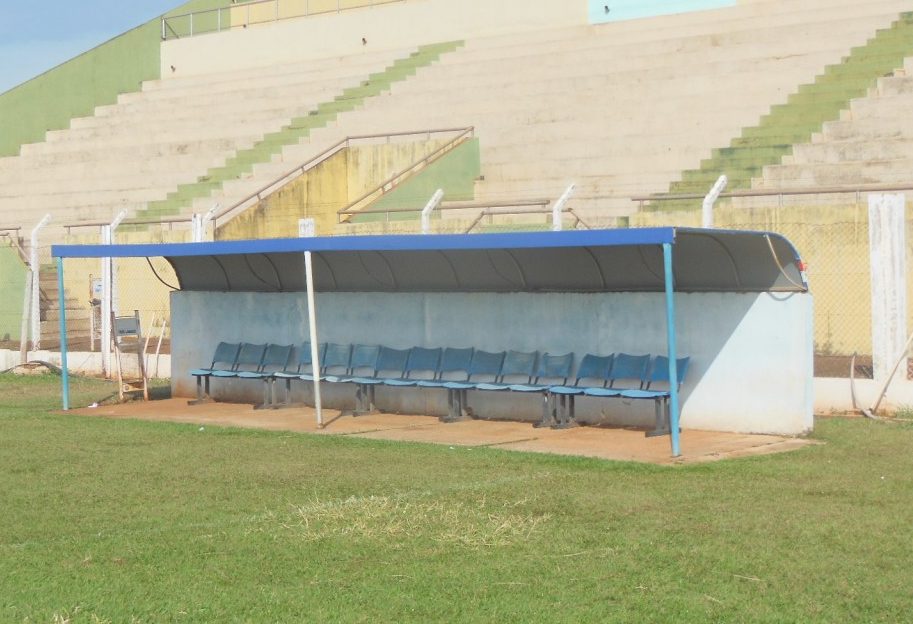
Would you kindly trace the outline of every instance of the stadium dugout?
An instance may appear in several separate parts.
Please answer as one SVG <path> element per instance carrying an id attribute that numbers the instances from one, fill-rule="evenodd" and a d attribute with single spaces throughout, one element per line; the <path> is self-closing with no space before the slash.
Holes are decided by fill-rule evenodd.
<path id="1" fill-rule="evenodd" d="M 311 343 L 382 344 L 399 349 L 415 347 L 473 347 L 490 351 L 531 351 L 575 354 L 575 366 L 587 354 L 631 353 L 668 356 L 669 379 L 677 379 L 676 358 L 690 357 L 690 366 L 680 393 L 675 383 L 669 389 L 672 456 L 680 455 L 679 427 L 748 433 L 802 434 L 812 429 L 812 303 L 799 254 L 787 239 L 774 233 L 671 228 L 461 235 L 376 236 L 276 239 L 180 244 L 54 245 L 61 295 L 66 258 L 165 257 L 179 278 L 172 296 L 172 391 L 175 396 L 194 396 L 193 369 L 209 362 L 219 342 L 290 344 Z M 579 421 L 642 426 L 653 418 L 650 402 L 582 397 L 576 409 Z M 389 412 L 436 414 L 446 413 L 445 394 L 414 388 L 378 388 L 378 402 Z M 527 419 L 538 414 L 535 398 L 516 393 L 481 392 L 473 400 L 474 411 L 490 419 Z M 320 424 L 322 405 L 342 407 L 351 404 L 351 390 L 313 381 L 313 396 Z M 258 402 L 262 383 L 240 380 L 218 385 L 218 400 Z M 64 406 L 69 409 L 65 314 L 60 314 Z"/>

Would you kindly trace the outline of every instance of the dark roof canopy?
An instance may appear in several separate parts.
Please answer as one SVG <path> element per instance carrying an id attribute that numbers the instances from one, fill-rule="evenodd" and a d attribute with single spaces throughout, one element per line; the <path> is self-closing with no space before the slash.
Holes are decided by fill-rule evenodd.
<path id="1" fill-rule="evenodd" d="M 290 292 L 306 290 L 303 251 L 313 252 L 315 291 L 324 292 L 586 292 L 661 291 L 665 288 L 662 244 L 672 244 L 676 290 L 690 292 L 799 292 L 807 290 L 799 255 L 788 239 L 774 233 L 676 228 L 629 229 L 499 234 L 376 236 L 276 239 L 175 244 L 53 246 L 52 255 L 63 258 L 112 257 L 165 257 L 174 267 L 182 290 L 241 292 Z"/>

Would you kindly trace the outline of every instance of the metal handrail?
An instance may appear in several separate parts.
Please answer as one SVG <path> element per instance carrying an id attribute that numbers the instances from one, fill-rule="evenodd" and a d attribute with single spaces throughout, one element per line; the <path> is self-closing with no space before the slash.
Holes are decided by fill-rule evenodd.
<path id="1" fill-rule="evenodd" d="M 549 205 L 551 201 L 550 199 L 533 199 L 526 200 L 499 202 L 444 202 L 438 208 L 439 211 L 462 210 L 507 208 L 534 207 L 530 212 L 538 212 L 535 207 L 542 208 Z M 362 210 L 354 214 L 360 215 L 387 214 L 395 214 L 404 213 L 421 212 L 422 208 L 390 208 L 387 209 Z"/>
<path id="2" fill-rule="evenodd" d="M 503 210 L 503 205 L 499 207 L 490 207 L 481 211 L 469 226 L 463 232 L 467 234 L 472 232 L 481 222 L 487 216 L 512 215 L 521 215 L 538 214 L 549 215 L 553 214 L 553 209 L 549 207 L 544 208 L 520 209 L 524 206 L 531 205 L 542 205 L 538 201 L 534 204 L 518 203 L 514 209 Z M 563 208 L 559 211 L 563 214 L 569 214 L 575 218 L 574 228 L 579 224 L 583 225 L 587 230 L 592 228 L 586 223 L 576 214 L 572 208 Z M 549 205 L 551 200 L 544 200 L 544 207 Z"/>
<path id="3" fill-rule="evenodd" d="M 450 141 L 433 152 L 400 171 L 394 174 L 380 184 L 337 212 L 337 219 L 340 224 L 345 215 L 351 215 L 364 213 L 357 206 L 374 196 L 383 196 L 387 191 L 387 187 L 394 188 L 401 179 L 424 167 L 428 166 L 466 140 L 474 136 L 474 127 L 470 126 L 466 128 L 449 130 L 460 133 Z"/>
<path id="4" fill-rule="evenodd" d="M 795 195 L 858 194 L 872 192 L 891 192 L 913 190 L 913 182 L 904 184 L 876 184 L 849 186 L 817 187 L 803 187 L 792 189 L 773 189 L 739 190 L 722 193 L 718 198 L 774 197 Z M 684 200 L 695 199 L 703 199 L 707 193 L 684 193 L 682 194 L 657 194 L 632 196 L 630 201 L 639 202 L 642 208 L 643 202 Z"/>
<path id="5" fill-rule="evenodd" d="M 274 192 L 282 188 L 294 179 L 320 164 L 344 149 L 350 147 L 352 143 L 376 139 L 388 139 L 412 136 L 426 135 L 430 139 L 431 135 L 459 132 L 461 137 L 466 131 L 474 132 L 474 128 L 451 128 L 396 132 L 349 136 L 333 145 L 322 152 L 283 174 L 264 186 L 240 200 L 234 204 L 215 213 L 212 219 L 214 228 L 219 219 L 244 207 L 253 200 L 261 200 L 264 193 L 270 190 Z"/>
<path id="6" fill-rule="evenodd" d="M 119 227 L 144 225 L 173 224 L 190 223 L 193 217 L 166 217 L 152 220 L 150 219 L 125 219 L 119 223 Z M 106 221 L 86 221 L 66 223 L 62 225 L 68 235 L 71 235 L 71 229 L 76 229 L 94 227 L 98 227 L 110 225 L 110 220 Z"/>
<path id="7" fill-rule="evenodd" d="M 229 25 L 224 29 L 237 28 L 245 28 L 252 24 L 273 22 L 295 18 L 360 9 L 401 2 L 406 0 L 362 0 L 363 4 L 356 6 L 341 7 L 341 0 L 336 0 L 336 9 L 310 11 L 310 3 L 306 1 L 304 11 L 280 17 L 280 7 L 282 0 L 253 0 L 248 2 L 233 3 L 229 6 L 162 17 L 162 40 L 168 40 L 167 30 L 171 31 L 173 38 L 177 39 L 181 37 L 169 22 L 188 17 L 190 26 L 187 36 L 193 36 L 213 32 L 221 32 L 223 28 L 221 16 L 223 11 L 229 11 L 246 8 L 246 15 L 243 23 L 235 25 Z M 193 28 L 194 18 L 213 13 L 217 14 L 215 30 L 203 30 L 195 32 Z M 253 6 L 275 4 L 271 19 L 252 22 L 250 8 Z"/>

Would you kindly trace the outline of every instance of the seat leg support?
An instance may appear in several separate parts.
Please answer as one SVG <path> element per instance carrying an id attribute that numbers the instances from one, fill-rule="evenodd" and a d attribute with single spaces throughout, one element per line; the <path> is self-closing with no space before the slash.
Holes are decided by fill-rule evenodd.
<path id="1" fill-rule="evenodd" d="M 210 395 L 210 376 L 197 376 L 196 381 L 197 398 L 188 402 L 188 405 L 197 405 L 212 402 L 213 400 Z"/>
<path id="2" fill-rule="evenodd" d="M 671 428 L 670 409 L 668 397 L 664 397 L 655 399 L 655 422 L 654 429 L 645 433 L 645 437 L 657 437 L 671 434 Z"/>
<path id="3" fill-rule="evenodd" d="M 542 399 L 543 397 L 542 407 L 543 411 L 541 420 L 533 425 L 536 428 L 552 427 L 556 425 L 556 411 L 557 397 L 549 393 L 544 393 Z"/>

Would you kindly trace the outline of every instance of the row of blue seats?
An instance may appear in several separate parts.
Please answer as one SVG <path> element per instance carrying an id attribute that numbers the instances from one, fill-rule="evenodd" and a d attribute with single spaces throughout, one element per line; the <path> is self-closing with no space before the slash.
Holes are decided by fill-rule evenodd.
<path id="1" fill-rule="evenodd" d="M 376 386 L 435 388 L 448 390 L 448 414 L 444 421 L 454 421 L 474 416 L 467 399 L 469 390 L 541 394 L 543 414 L 539 426 L 569 427 L 575 423 L 575 396 L 652 399 L 656 406 L 656 434 L 668 433 L 669 361 L 663 356 L 616 354 L 605 356 L 587 354 L 582 358 L 573 379 L 574 353 L 557 355 L 516 351 L 492 352 L 471 348 L 426 348 L 394 349 L 387 346 L 328 344 L 319 344 L 320 378 L 322 382 L 355 385 L 355 415 L 376 412 L 375 391 Z M 291 345 L 236 343 L 221 342 L 217 347 L 210 367 L 190 371 L 197 381 L 197 403 L 210 400 L 210 379 L 261 379 L 264 383 L 264 398 L 261 407 L 277 408 L 290 405 L 292 381 L 314 381 L 310 343 L 303 343 L 296 349 Z M 681 385 L 687 371 L 689 357 L 678 360 L 677 385 Z M 279 401 L 276 388 L 279 381 L 284 381 L 284 397 Z"/>

